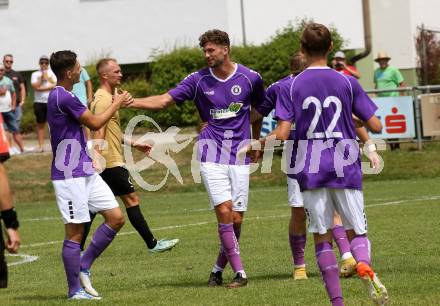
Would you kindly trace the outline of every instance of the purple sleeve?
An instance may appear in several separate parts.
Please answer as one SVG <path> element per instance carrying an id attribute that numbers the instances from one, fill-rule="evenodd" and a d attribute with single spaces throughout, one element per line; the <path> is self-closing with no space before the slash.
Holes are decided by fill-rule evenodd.
<path id="1" fill-rule="evenodd" d="M 170 94 L 174 101 L 178 104 L 180 104 L 187 100 L 193 100 L 195 96 L 196 90 L 197 80 L 196 75 L 198 75 L 198 73 L 193 73 L 188 76 L 178 84 L 175 88 L 168 91 L 168 94 Z"/>
<path id="2" fill-rule="evenodd" d="M 352 86 L 353 94 L 353 101 L 352 110 L 353 114 L 363 121 L 369 120 L 374 114 L 378 107 L 375 104 L 362 88 L 358 82 L 355 78 L 350 77 L 349 79 Z"/>
<path id="3" fill-rule="evenodd" d="M 257 73 L 256 72 L 256 76 L 253 81 L 252 88 L 253 89 L 251 97 L 251 106 L 256 107 L 257 111 L 259 110 L 259 106 L 263 103 L 265 94 L 262 77 Z"/>
<path id="4" fill-rule="evenodd" d="M 269 114 L 275 107 L 277 96 L 277 85 L 274 83 L 267 88 L 265 93 L 265 97 L 263 103 L 256 107 L 257 111 L 263 116 L 268 116 Z"/>
<path id="5" fill-rule="evenodd" d="M 295 117 L 294 114 L 294 108 L 292 100 L 291 102 L 290 90 L 290 86 L 280 86 L 278 96 L 276 101 L 274 118 L 275 120 L 279 120 L 293 122 Z"/>
<path id="6" fill-rule="evenodd" d="M 87 109 L 76 96 L 72 95 L 72 96 L 69 95 L 65 97 L 67 98 L 61 100 L 61 105 L 59 105 L 60 109 L 65 113 L 73 117 L 77 120 L 79 120 L 79 118 Z"/>

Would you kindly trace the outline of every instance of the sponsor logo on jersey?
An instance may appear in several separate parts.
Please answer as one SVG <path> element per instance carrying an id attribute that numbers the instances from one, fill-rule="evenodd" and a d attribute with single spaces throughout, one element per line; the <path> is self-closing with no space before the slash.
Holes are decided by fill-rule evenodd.
<path id="1" fill-rule="evenodd" d="M 237 96 L 238 95 L 241 93 L 242 89 L 239 85 L 234 85 L 233 87 L 232 85 L 231 92 L 232 94 Z"/>
<path id="2" fill-rule="evenodd" d="M 216 93 L 215 92 L 214 90 L 210 90 L 208 91 L 204 91 L 204 94 L 208 96 L 212 96 Z"/>
<path id="3" fill-rule="evenodd" d="M 231 102 L 227 109 L 212 109 L 210 110 L 210 114 L 213 119 L 224 119 L 236 117 L 237 113 L 239 112 L 243 105 L 243 103 L 241 102 Z"/>

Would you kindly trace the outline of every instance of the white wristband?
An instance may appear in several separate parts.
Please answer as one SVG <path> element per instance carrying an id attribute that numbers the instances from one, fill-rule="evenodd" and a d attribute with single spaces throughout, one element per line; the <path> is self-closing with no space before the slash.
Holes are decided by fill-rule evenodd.
<path id="1" fill-rule="evenodd" d="M 371 144 L 365 144 L 364 148 L 367 154 L 369 154 L 376 151 L 376 145 L 373 143 L 369 143 Z"/>

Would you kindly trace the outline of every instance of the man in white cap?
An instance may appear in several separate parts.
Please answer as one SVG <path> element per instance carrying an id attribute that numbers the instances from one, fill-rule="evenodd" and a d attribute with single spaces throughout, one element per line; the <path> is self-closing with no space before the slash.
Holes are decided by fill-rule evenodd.
<path id="1" fill-rule="evenodd" d="M 403 83 L 404 79 L 398 68 L 389 65 L 390 58 L 386 52 L 379 52 L 375 60 L 380 66 L 375 70 L 374 75 L 374 81 L 376 89 L 391 89 L 401 87 L 403 87 Z M 388 92 L 378 93 L 377 96 L 382 97 L 399 96 L 399 92 Z"/>
<path id="2" fill-rule="evenodd" d="M 332 63 L 335 70 L 342 74 L 352 76 L 358 79 L 360 78 L 360 74 L 354 66 L 348 65 L 347 65 L 346 61 L 346 57 L 344 53 L 345 52 L 339 51 L 335 53 Z"/>
<path id="3" fill-rule="evenodd" d="M 39 63 L 40 69 L 32 73 L 31 80 L 31 84 L 34 90 L 34 113 L 36 118 L 37 126 L 38 150 L 40 152 L 42 152 L 44 148 L 44 143 L 45 131 L 47 120 L 47 103 L 49 94 L 52 89 L 56 86 L 57 80 L 56 76 L 49 68 L 49 60 L 48 56 L 44 55 L 39 58 Z"/>

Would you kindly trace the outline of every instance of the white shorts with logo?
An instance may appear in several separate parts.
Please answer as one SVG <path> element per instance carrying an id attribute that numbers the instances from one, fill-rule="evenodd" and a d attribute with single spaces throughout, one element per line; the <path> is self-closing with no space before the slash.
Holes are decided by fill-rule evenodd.
<path id="1" fill-rule="evenodd" d="M 287 178 L 288 199 L 288 203 L 290 207 L 299 208 L 304 207 L 304 203 L 302 193 L 301 193 L 299 185 L 296 179 L 288 177 Z"/>
<path id="2" fill-rule="evenodd" d="M 308 228 L 309 232 L 314 233 L 324 234 L 333 227 L 333 220 L 335 209 L 341 217 L 344 228 L 347 230 L 353 229 L 359 235 L 367 233 L 367 222 L 364 210 L 364 200 L 362 191 L 353 189 L 340 189 L 321 188 L 317 189 L 303 191 L 304 205 L 309 224 Z"/>
<path id="3" fill-rule="evenodd" d="M 89 211 L 96 213 L 101 211 L 108 210 L 118 207 L 118 204 L 112 192 L 108 186 L 103 180 L 99 174 L 96 173 L 87 177 L 70 178 L 63 180 L 53 180 L 52 182 L 54 186 L 57 204 L 62 216 L 64 224 L 71 223 L 76 223 L 76 224 L 88 222 L 90 221 Z"/>
<path id="4" fill-rule="evenodd" d="M 206 189 L 208 193 L 212 210 L 216 206 L 227 201 L 232 200 L 233 208 L 234 211 L 239 211 L 243 212 L 247 210 L 249 187 L 249 165 L 230 165 L 207 162 L 201 162 L 200 169 L 202 178 Z"/>

